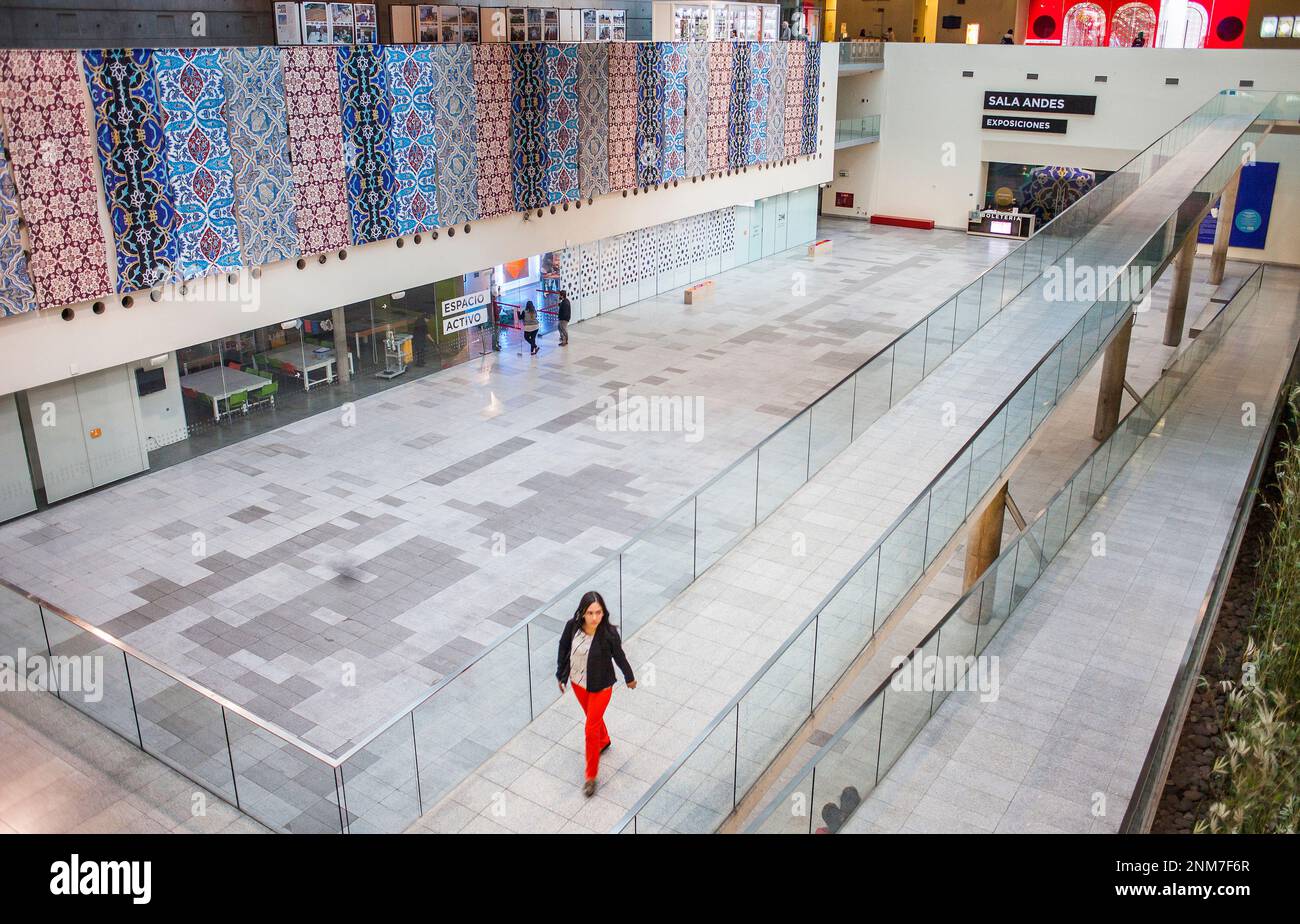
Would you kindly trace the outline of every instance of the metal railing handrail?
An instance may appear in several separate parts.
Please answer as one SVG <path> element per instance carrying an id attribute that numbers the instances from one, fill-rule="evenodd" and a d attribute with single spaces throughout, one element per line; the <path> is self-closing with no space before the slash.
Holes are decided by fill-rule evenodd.
<path id="1" fill-rule="evenodd" d="M 626 827 L 709 737 L 729 716 L 746 694 L 752 690 L 768 671 L 801 637 L 806 630 L 847 584 L 883 546 L 900 524 L 913 515 L 923 500 L 928 504 L 934 488 L 961 459 L 988 427 L 1017 396 L 1020 390 L 1056 352 L 1071 335 L 1076 325 L 1072 325 L 1070 330 L 1053 344 L 1033 368 L 1012 390 L 951 459 L 868 550 L 822 599 L 813 610 L 750 678 L 739 693 L 719 712 L 623 817 L 613 830 L 617 832 Z M 1133 161 L 1161 143 L 1188 119 L 1223 95 L 1222 91 L 1129 161 Z M 1080 241 L 1076 242 L 1055 259 L 1063 259 Z M 1244 135 L 1251 130 L 1252 120 L 1239 135 Z M 1217 166 L 1217 161 L 1206 172 L 1207 177 Z M 1128 264 L 1142 252 L 1140 246 Z M 1113 326 L 1107 336 L 1112 335 L 1117 328 Z M 1074 203 L 1086 201 L 1086 195 Z M 1093 304 L 1101 303 L 1100 297 Z"/>
<path id="2" fill-rule="evenodd" d="M 277 725 L 255 715 L 226 697 L 177 672 L 148 654 L 36 594 L 18 587 L 6 578 L 0 577 L 0 587 L 10 591 L 36 605 L 44 612 L 58 617 L 95 637 L 186 687 L 196 694 L 235 714 L 293 747 L 334 768 L 339 766 L 335 759 Z"/>
<path id="3" fill-rule="evenodd" d="M 985 582 L 998 574 L 999 566 L 1013 553 L 1017 552 L 1019 543 L 1029 535 L 1056 502 L 1068 491 L 1073 489 L 1075 481 L 1103 450 L 1110 451 L 1113 447 L 1112 441 L 1133 416 L 1147 407 L 1147 399 L 1165 383 L 1165 375 L 1184 353 L 1180 353 L 1117 424 L 1104 442 L 1093 450 L 1066 480 L 1064 485 L 1048 501 L 1037 516 L 1005 544 L 1002 550 L 970 588 L 962 594 L 921 640 L 913 646 L 913 651 L 921 651 L 977 593 L 982 594 Z M 771 816 L 775 809 L 795 791 L 810 767 L 815 767 L 825 754 L 830 753 L 882 694 L 900 672 L 911 669 L 909 660 L 895 668 L 884 678 L 814 754 L 792 780 L 770 803 L 761 815 L 747 826 L 747 833 L 751 833 Z M 1206 330 L 1218 322 L 1231 304 L 1231 300 L 1221 306 L 1207 325 Z M 1233 299 L 1245 292 L 1246 284 L 1264 269 L 1260 264 L 1247 278 Z M 1174 398 L 1183 390 L 1181 384 Z"/>

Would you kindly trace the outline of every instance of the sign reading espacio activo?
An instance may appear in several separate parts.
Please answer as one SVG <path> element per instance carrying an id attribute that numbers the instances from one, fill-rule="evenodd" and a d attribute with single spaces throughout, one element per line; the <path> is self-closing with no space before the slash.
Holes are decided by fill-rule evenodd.
<path id="1" fill-rule="evenodd" d="M 1096 106 L 1096 96 L 1047 93 L 1033 93 L 989 90 L 984 93 L 983 108 L 987 110 L 1094 115 Z"/>

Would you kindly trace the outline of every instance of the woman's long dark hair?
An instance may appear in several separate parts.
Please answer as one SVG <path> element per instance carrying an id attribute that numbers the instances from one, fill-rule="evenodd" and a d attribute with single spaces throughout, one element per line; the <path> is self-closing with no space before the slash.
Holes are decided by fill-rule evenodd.
<path id="1" fill-rule="evenodd" d="M 616 629 L 612 624 L 612 615 L 601 594 L 597 591 L 592 590 L 584 593 L 575 612 L 574 620 L 580 629 L 584 622 L 584 614 L 592 603 L 599 603 L 604 615 L 595 632 L 600 633 Z"/>

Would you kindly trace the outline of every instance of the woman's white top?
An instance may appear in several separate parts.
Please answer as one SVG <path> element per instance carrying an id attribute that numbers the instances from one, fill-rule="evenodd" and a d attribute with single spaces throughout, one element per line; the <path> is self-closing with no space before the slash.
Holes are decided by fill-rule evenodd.
<path id="1" fill-rule="evenodd" d="M 570 681 L 585 688 L 587 684 L 587 662 L 593 636 L 588 635 L 583 629 L 579 628 L 574 634 L 571 648 L 570 669 Z"/>

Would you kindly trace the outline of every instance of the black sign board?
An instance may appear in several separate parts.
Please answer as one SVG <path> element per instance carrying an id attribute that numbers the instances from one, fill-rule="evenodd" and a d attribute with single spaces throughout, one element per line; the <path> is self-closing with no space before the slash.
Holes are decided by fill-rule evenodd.
<path id="1" fill-rule="evenodd" d="M 987 110 L 1095 115 L 1096 96 L 999 91 L 985 91 L 983 108 Z"/>
<path id="2" fill-rule="evenodd" d="M 982 128 L 986 130 L 998 130 L 1061 134 L 1066 134 L 1068 120 L 1030 116 L 999 115 L 985 114 L 982 117 Z"/>

